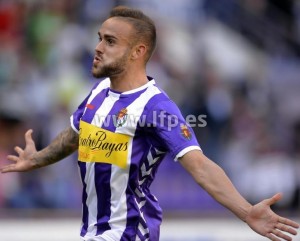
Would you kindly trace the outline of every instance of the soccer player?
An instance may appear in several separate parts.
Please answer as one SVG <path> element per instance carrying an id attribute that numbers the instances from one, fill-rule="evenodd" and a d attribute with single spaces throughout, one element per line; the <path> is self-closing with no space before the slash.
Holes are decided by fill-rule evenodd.
<path id="1" fill-rule="evenodd" d="M 1 173 L 28 171 L 55 163 L 78 150 L 78 163 L 83 184 L 82 201 L 82 223 L 80 235 L 82 240 L 91 241 L 128 241 L 143 240 L 158 241 L 160 225 L 162 220 L 162 212 L 155 197 L 149 189 L 158 168 L 167 152 L 190 173 L 198 184 L 220 203 L 249 225 L 254 231 L 274 241 L 293 239 L 287 234 L 296 235 L 296 230 L 299 226 L 296 222 L 279 216 L 269 208 L 281 198 L 280 193 L 253 206 L 240 195 L 222 169 L 203 154 L 192 130 L 185 121 L 177 107 L 161 89 L 157 87 L 154 79 L 146 75 L 146 65 L 155 48 L 156 38 L 156 30 L 153 21 L 141 11 L 124 7 L 116 7 L 111 12 L 109 17 L 101 26 L 98 33 L 99 41 L 95 49 L 92 72 L 96 78 L 106 78 L 97 84 L 71 117 L 71 126 L 62 132 L 44 149 L 37 151 L 32 136 L 32 129 L 25 133 L 26 148 L 15 147 L 16 155 L 10 155 L 6 158 L 14 163 L 1 168 Z"/>

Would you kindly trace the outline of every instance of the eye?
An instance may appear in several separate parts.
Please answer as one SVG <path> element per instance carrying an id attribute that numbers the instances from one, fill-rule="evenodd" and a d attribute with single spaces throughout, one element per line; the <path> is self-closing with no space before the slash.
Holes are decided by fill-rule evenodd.
<path id="1" fill-rule="evenodd" d="M 110 39 L 108 39 L 106 40 L 109 45 L 113 45 L 114 44 L 114 40 Z"/>
<path id="2" fill-rule="evenodd" d="M 100 43 L 102 40 L 102 39 L 99 35 L 98 39 Z"/>

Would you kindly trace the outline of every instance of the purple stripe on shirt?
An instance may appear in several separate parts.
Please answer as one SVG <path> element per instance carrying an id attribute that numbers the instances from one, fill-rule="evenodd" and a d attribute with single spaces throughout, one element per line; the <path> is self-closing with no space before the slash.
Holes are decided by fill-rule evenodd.
<path id="1" fill-rule="evenodd" d="M 111 228 L 108 222 L 110 218 L 111 212 L 110 208 L 111 204 L 110 205 L 111 195 L 110 181 L 111 177 L 111 164 L 101 163 L 95 163 L 95 186 L 97 197 L 97 211 L 98 209 L 97 218 L 97 235 L 101 234 L 107 230 L 110 230 Z"/>
<path id="2" fill-rule="evenodd" d="M 93 119 L 96 112 L 102 104 L 103 103 L 108 92 L 108 88 L 105 88 L 107 89 L 103 89 L 100 93 L 99 92 L 96 96 L 91 102 L 92 103 L 87 104 L 85 113 L 84 114 L 82 117 L 82 120 L 88 123 L 91 123 Z"/>
<path id="3" fill-rule="evenodd" d="M 86 203 L 87 197 L 86 186 L 87 186 L 85 182 L 86 168 L 86 163 L 78 161 L 79 168 L 80 172 L 80 174 L 82 181 L 83 185 L 82 198 L 82 221 L 83 225 L 81 231 L 80 236 L 84 237 L 86 235 L 88 227 L 88 208 Z"/>

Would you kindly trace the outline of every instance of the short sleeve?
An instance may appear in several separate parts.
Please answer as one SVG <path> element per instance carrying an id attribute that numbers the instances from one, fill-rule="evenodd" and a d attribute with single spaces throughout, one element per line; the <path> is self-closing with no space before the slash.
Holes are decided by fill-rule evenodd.
<path id="1" fill-rule="evenodd" d="M 71 115 L 70 120 L 71 126 L 75 132 L 76 131 L 78 134 L 79 130 L 79 124 L 82 116 L 86 107 L 87 102 L 91 94 L 89 94 L 78 107 L 76 111 Z"/>
<path id="2" fill-rule="evenodd" d="M 183 117 L 178 107 L 173 101 L 169 100 L 165 100 L 157 104 L 149 110 L 147 117 L 147 122 L 151 127 L 150 136 L 152 136 L 154 141 L 156 139 L 156 144 L 159 143 L 171 156 L 175 160 L 181 157 L 188 152 L 192 150 L 201 150 L 193 130 Z"/>
<path id="3" fill-rule="evenodd" d="M 89 94 L 82 102 L 78 107 L 76 111 L 71 115 L 70 120 L 71 127 L 72 127 L 74 131 L 79 132 L 79 125 L 81 118 L 83 115 L 87 105 L 89 99 L 92 94 L 93 90 L 99 85 L 99 82 L 97 82 L 93 87 Z"/>

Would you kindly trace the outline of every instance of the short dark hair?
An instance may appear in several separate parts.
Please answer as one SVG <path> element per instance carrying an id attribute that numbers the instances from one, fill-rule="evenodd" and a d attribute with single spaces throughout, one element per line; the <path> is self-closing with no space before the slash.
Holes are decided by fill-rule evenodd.
<path id="1" fill-rule="evenodd" d="M 142 39 L 148 47 L 149 48 L 146 57 L 146 62 L 149 60 L 153 53 L 155 49 L 156 45 L 156 28 L 154 23 L 153 20 L 146 15 L 141 11 L 137 9 L 134 9 L 123 6 L 117 6 L 111 10 L 109 18 L 115 17 L 119 17 L 123 18 L 131 24 L 134 28 L 136 32 L 137 41 Z"/>

